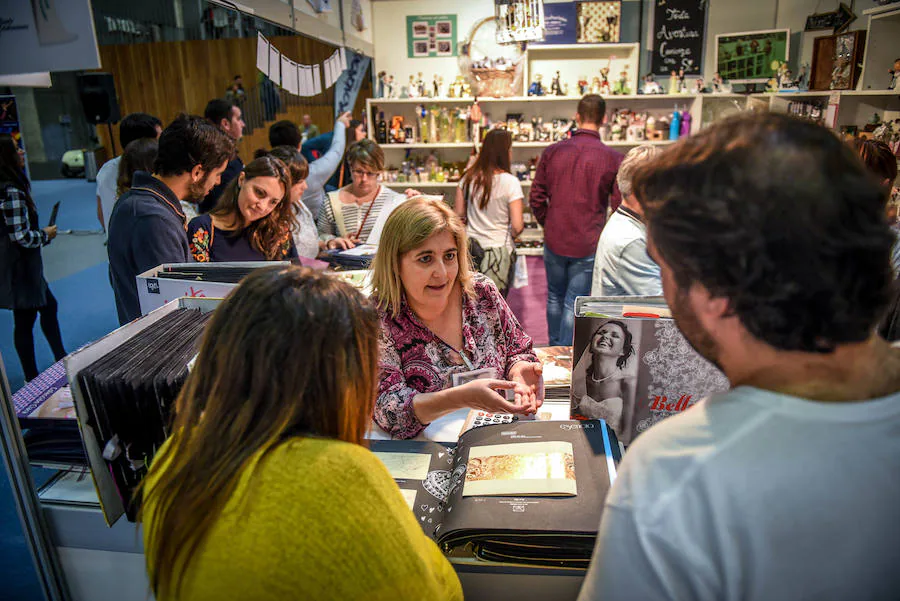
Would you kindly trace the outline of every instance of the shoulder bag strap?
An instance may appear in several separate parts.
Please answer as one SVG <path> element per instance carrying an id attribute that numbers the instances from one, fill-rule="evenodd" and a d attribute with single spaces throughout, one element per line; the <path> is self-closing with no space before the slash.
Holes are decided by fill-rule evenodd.
<path id="1" fill-rule="evenodd" d="M 342 203 L 339 198 L 339 190 L 328 192 L 328 197 L 333 213 L 337 229 L 340 237 L 347 238 L 347 232 L 343 217 Z"/>

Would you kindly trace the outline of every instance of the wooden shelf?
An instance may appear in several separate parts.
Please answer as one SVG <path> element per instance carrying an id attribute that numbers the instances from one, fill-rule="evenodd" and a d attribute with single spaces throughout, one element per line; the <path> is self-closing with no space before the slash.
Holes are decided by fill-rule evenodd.
<path id="1" fill-rule="evenodd" d="M 390 188 L 396 187 L 429 189 L 440 188 L 454 188 L 458 187 L 459 183 L 458 181 L 454 182 L 382 182 L 382 184 Z M 530 187 L 532 183 L 529 181 L 519 182 L 523 188 Z"/>
<path id="2" fill-rule="evenodd" d="M 394 149 L 404 149 L 408 150 L 423 149 L 452 149 L 463 148 L 470 149 L 474 146 L 472 142 L 465 143 L 429 143 L 417 144 L 384 144 L 380 146 L 385 150 Z M 674 141 L 667 140 L 659 141 L 645 141 L 610 141 L 604 143 L 610 147 L 632 147 L 647 144 L 657 146 L 662 146 L 674 143 Z M 531 142 L 513 142 L 513 148 L 545 148 L 558 142 L 542 141 L 535 141 Z"/>

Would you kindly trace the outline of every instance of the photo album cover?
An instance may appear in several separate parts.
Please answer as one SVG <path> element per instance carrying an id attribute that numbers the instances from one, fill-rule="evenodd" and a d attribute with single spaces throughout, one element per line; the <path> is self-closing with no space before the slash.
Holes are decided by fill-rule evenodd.
<path id="1" fill-rule="evenodd" d="M 628 299 L 616 302 L 600 298 L 585 297 L 577 299 L 574 335 L 570 415 L 574 419 L 604 419 L 624 445 L 628 445 L 641 433 L 660 420 L 688 409 L 708 395 L 729 390 L 729 381 L 718 368 L 698 354 L 681 333 L 664 304 L 632 300 L 631 306 Z"/>

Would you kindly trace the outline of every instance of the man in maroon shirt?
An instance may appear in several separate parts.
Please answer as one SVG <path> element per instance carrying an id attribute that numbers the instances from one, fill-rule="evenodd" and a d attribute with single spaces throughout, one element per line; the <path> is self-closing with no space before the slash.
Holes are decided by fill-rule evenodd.
<path id="1" fill-rule="evenodd" d="M 599 238 L 605 223 L 608 208 L 617 209 L 621 199 L 614 181 L 624 156 L 604 145 L 598 132 L 605 113 L 605 101 L 598 95 L 583 96 L 579 103 L 575 120 L 578 127 L 572 137 L 548 147 L 541 157 L 531 189 L 529 202 L 536 220 L 544 227 L 544 256 L 548 287 L 547 319 L 550 345 L 571 345 L 573 341 L 574 301 L 576 297 L 589 295 L 595 254 Z"/>

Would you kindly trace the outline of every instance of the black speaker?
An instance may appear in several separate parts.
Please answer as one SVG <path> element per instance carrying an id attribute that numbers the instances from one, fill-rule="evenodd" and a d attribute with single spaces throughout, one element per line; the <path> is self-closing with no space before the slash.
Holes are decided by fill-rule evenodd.
<path id="1" fill-rule="evenodd" d="M 115 88 L 113 75 L 109 73 L 85 73 L 78 76 L 78 89 L 86 118 L 88 122 L 93 124 L 108 123 L 116 123 L 121 119 L 121 115 Z"/>

